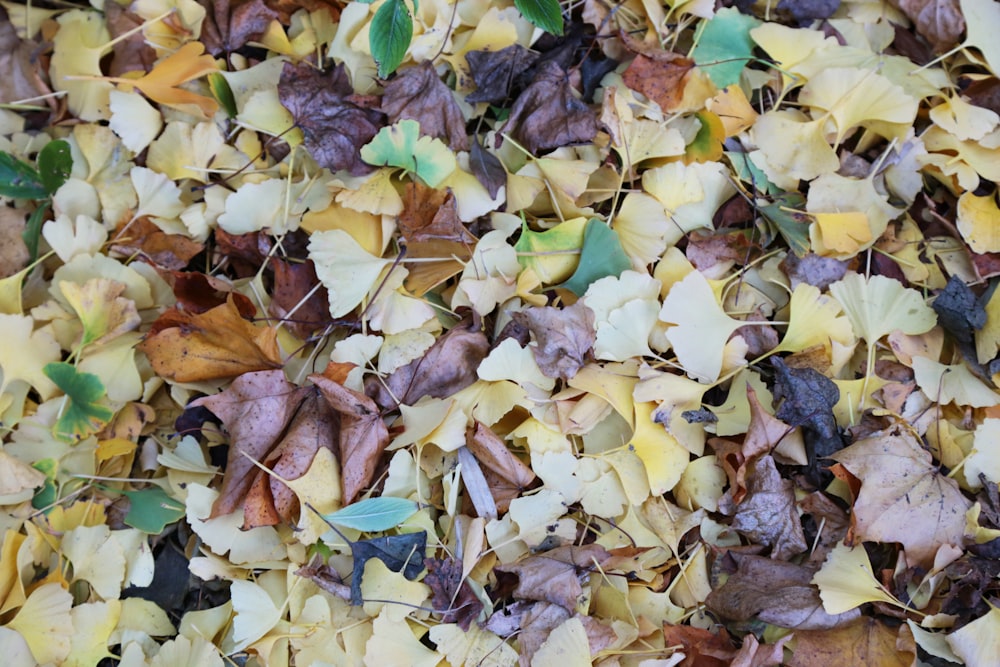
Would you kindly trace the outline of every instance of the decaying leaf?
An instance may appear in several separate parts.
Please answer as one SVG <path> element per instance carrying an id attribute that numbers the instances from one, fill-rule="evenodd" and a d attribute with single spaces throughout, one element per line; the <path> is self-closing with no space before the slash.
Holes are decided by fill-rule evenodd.
<path id="1" fill-rule="evenodd" d="M 515 315 L 515 319 L 523 322 L 536 338 L 537 346 L 532 347 L 532 352 L 539 367 L 546 376 L 555 378 L 570 379 L 586 363 L 596 338 L 593 311 L 580 301 L 572 306 L 562 309 L 547 307 L 532 307 Z"/>

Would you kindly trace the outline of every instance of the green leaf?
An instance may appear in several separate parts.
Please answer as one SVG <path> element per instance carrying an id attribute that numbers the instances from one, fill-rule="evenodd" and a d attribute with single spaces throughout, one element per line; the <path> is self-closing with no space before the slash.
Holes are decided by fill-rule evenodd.
<path id="1" fill-rule="evenodd" d="M 66 396 L 66 402 L 54 427 L 54 436 L 67 442 L 76 442 L 98 431 L 110 421 L 114 414 L 112 410 L 98 402 L 106 395 L 105 388 L 97 375 L 78 371 L 73 365 L 63 362 L 54 362 L 46 365 L 43 370 L 45 374 Z"/>
<path id="2" fill-rule="evenodd" d="M 386 496 L 361 500 L 333 513 L 323 515 L 328 522 L 366 532 L 383 531 L 397 526 L 415 514 L 418 510 L 418 506 L 415 502 L 402 498 Z"/>
<path id="3" fill-rule="evenodd" d="M 46 508 L 51 508 L 58 500 L 58 490 L 55 480 L 58 469 L 58 463 L 55 459 L 49 458 L 39 460 L 32 464 L 32 467 L 46 475 L 46 481 L 42 487 L 33 496 L 31 504 L 34 509 L 39 510 Z"/>
<path id="4" fill-rule="evenodd" d="M 413 29 L 411 15 L 403 0 L 388 0 L 377 11 L 371 22 L 370 29 L 370 46 L 372 54 L 378 65 L 378 77 L 385 78 L 396 70 L 403 60 L 412 39 Z"/>
<path id="5" fill-rule="evenodd" d="M 129 498 L 130 503 L 128 512 L 124 518 L 126 524 L 148 534 L 160 534 L 168 524 L 174 523 L 184 517 L 186 512 L 185 505 L 169 496 L 161 487 L 151 487 L 143 490 L 133 491 L 118 491 Z"/>
<path id="6" fill-rule="evenodd" d="M 796 212 L 804 206 L 805 202 L 801 195 L 795 194 L 786 194 L 767 206 L 760 207 L 759 212 L 772 225 L 788 244 L 790 249 L 799 257 L 804 256 L 810 250 L 809 227 L 809 220 L 804 216 Z"/>
<path id="7" fill-rule="evenodd" d="M 48 143 L 40 152 L 38 156 L 38 168 L 40 179 L 48 194 L 52 195 L 70 178 L 73 162 L 70 146 L 66 141 L 56 140 Z"/>
<path id="8" fill-rule="evenodd" d="M 564 31 L 563 15 L 558 0 L 515 0 L 515 6 L 522 15 L 535 25 L 547 32 L 557 35 L 562 35 Z"/>
<path id="9" fill-rule="evenodd" d="M 710 21 L 702 23 L 695 37 L 697 43 L 691 55 L 697 65 L 703 68 L 717 87 L 723 88 L 739 82 L 741 72 L 751 58 L 754 44 L 749 34 L 751 30 L 761 24 L 760 20 L 741 13 L 735 8 L 725 8 L 718 11 Z"/>
<path id="10" fill-rule="evenodd" d="M 405 119 L 391 126 L 383 127 L 369 143 L 362 147 L 360 153 L 363 160 L 371 165 L 399 167 L 410 173 L 414 173 L 424 181 L 429 187 L 436 188 L 456 169 L 457 163 L 454 154 L 441 140 L 420 135 L 420 123 L 411 119 Z"/>
<path id="11" fill-rule="evenodd" d="M 46 201 L 36 208 L 29 217 L 24 230 L 22 233 L 22 238 L 30 254 L 30 262 L 34 262 L 38 256 L 38 246 L 42 227 L 50 207 L 50 202 Z"/>
<path id="12" fill-rule="evenodd" d="M 570 290 L 578 296 L 582 296 L 591 283 L 608 276 L 617 276 L 632 266 L 631 261 L 625 253 L 616 232 L 603 222 L 593 217 L 588 223 L 584 233 L 584 239 L 579 262 L 573 275 L 559 287 Z"/>
<path id="13" fill-rule="evenodd" d="M 20 160 L 8 153 L 0 153 L 0 196 L 12 198 L 35 199 L 43 199 L 48 196 L 48 192 L 43 184 L 37 171 L 32 165 Z"/>
<path id="14" fill-rule="evenodd" d="M 220 72 L 211 72 L 207 78 L 210 90 L 217 101 L 227 114 L 228 118 L 234 118 L 239 114 L 233 92 L 228 82 Z"/>
<path id="15" fill-rule="evenodd" d="M 569 278 L 578 265 L 582 248 L 589 222 L 583 217 L 565 221 L 547 230 L 535 232 L 523 224 L 520 237 L 514 247 L 518 254 L 518 263 L 525 268 L 531 268 L 545 285 L 557 284 Z"/>

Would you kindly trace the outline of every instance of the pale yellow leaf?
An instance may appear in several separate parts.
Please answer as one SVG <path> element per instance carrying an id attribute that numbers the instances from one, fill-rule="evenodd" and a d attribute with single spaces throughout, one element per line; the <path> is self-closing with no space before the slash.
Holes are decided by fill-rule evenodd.
<path id="1" fill-rule="evenodd" d="M 372 635 L 365 645 L 363 664 L 367 667 L 384 667 L 388 665 L 407 665 L 411 667 L 436 667 L 443 656 L 423 645 L 413 633 L 406 621 L 394 621 L 384 611 L 372 621 Z"/>
<path id="2" fill-rule="evenodd" d="M 994 193 L 978 196 L 972 192 L 966 191 L 959 197 L 957 211 L 957 227 L 962 236 L 974 252 L 982 254 L 1000 252 L 1000 210 Z"/>
<path id="3" fill-rule="evenodd" d="M 69 654 L 74 630 L 71 612 L 73 597 L 57 583 L 46 583 L 32 591 L 28 598 L 17 614 L 6 626 L 20 633 L 30 648 L 33 656 L 41 664 L 62 662 Z"/>
<path id="4" fill-rule="evenodd" d="M 996 663 L 997 656 L 1000 655 L 1000 609 L 991 606 L 987 613 L 945 637 L 948 645 L 961 660 L 969 667 L 990 667 Z"/>
<path id="5" fill-rule="evenodd" d="M 958 406 L 989 407 L 1000 404 L 1000 395 L 977 378 L 964 364 L 946 365 L 924 357 L 913 357 L 912 366 L 917 384 L 923 393 L 934 402 L 945 404 L 954 401 Z"/>
<path id="6" fill-rule="evenodd" d="M 390 570 L 379 558 L 371 558 L 365 562 L 361 588 L 365 612 L 370 618 L 384 614 L 386 618 L 396 623 L 404 622 L 416 607 L 423 606 L 431 593 L 430 587 L 422 582 L 409 580 L 400 572 Z"/>
<path id="7" fill-rule="evenodd" d="M 567 667 L 585 667 L 591 664 L 591 654 L 587 634 L 582 622 L 577 617 L 571 617 L 565 621 L 553 630 L 535 653 L 531 660 L 532 667 L 546 667 L 552 665 L 561 665 Z"/>
<path id="8" fill-rule="evenodd" d="M 846 612 L 868 602 L 878 601 L 897 605 L 901 604 L 883 588 L 875 577 L 870 560 L 863 546 L 849 547 L 839 542 L 828 555 L 822 567 L 812 578 L 812 582 L 818 587 L 825 611 L 829 614 L 834 615 Z"/>
<path id="9" fill-rule="evenodd" d="M 317 275 L 328 291 L 331 316 L 336 318 L 344 316 L 360 304 L 373 286 L 380 273 L 392 261 L 371 255 L 357 243 L 350 234 L 342 230 L 337 229 L 315 233 L 310 237 L 309 248 L 310 257 L 315 262 Z"/>

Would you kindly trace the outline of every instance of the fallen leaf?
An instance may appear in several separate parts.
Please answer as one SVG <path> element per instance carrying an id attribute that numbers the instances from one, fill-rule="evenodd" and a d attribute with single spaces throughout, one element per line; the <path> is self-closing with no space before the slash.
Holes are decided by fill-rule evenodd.
<path id="1" fill-rule="evenodd" d="M 218 109 L 218 104 L 212 99 L 179 87 L 183 84 L 218 70 L 214 58 L 207 54 L 203 55 L 204 45 L 199 42 L 188 42 L 179 49 L 160 61 L 148 72 L 138 79 L 111 78 L 121 84 L 138 88 L 144 95 L 159 103 L 189 113 L 211 118 Z"/>
<path id="2" fill-rule="evenodd" d="M 530 487 L 535 480 L 535 474 L 532 469 L 513 453 L 506 442 L 498 437 L 490 428 L 476 420 L 474 428 L 470 429 L 467 438 L 467 446 L 482 466 L 487 468 L 509 482 L 522 491 Z"/>
<path id="3" fill-rule="evenodd" d="M 824 609 L 832 615 L 845 613 L 869 602 L 881 602 L 901 606 L 900 602 L 894 598 L 876 578 L 866 550 L 862 545 L 850 547 L 839 543 L 828 555 L 820 569 L 811 580 L 819 589 Z"/>
<path id="4" fill-rule="evenodd" d="M 415 67 L 407 68 L 386 84 L 381 109 L 389 116 L 389 122 L 393 124 L 403 119 L 412 119 L 419 123 L 422 134 L 444 140 L 451 149 L 456 151 L 469 150 L 469 139 L 465 126 L 465 118 L 451 91 L 441 80 L 432 63 L 428 60 Z"/>
<path id="5" fill-rule="evenodd" d="M 206 8 L 206 20 L 202 23 L 200 39 L 208 52 L 215 56 L 241 49 L 247 42 L 257 40 L 266 32 L 270 23 L 279 18 L 279 14 L 262 0 L 226 0 L 216 1 L 200 0 L 199 4 Z"/>
<path id="6" fill-rule="evenodd" d="M 570 613 L 574 610 L 583 592 L 582 583 L 586 582 L 591 572 L 599 568 L 611 556 L 601 547 L 593 544 L 581 547 L 572 546 L 560 547 L 528 557 L 516 563 L 497 566 L 496 570 L 514 575 L 519 579 L 512 595 L 518 599 L 543 601 L 558 605 Z"/>
<path id="7" fill-rule="evenodd" d="M 566 379 L 572 378 L 580 368 L 586 364 L 596 338 L 593 311 L 580 301 L 571 306 L 560 309 L 549 307 L 532 307 L 515 314 L 514 318 L 524 323 L 535 338 L 537 345 L 530 348 L 541 370 L 547 377 Z"/>
<path id="8" fill-rule="evenodd" d="M 469 631 L 473 621 L 477 619 L 484 607 L 482 601 L 476 596 L 468 582 L 463 576 L 462 563 L 452 558 L 439 559 L 435 558 L 428 558 L 423 562 L 428 571 L 423 580 L 433 593 L 432 603 L 435 611 L 443 613 L 441 620 L 445 623 L 455 623 L 465 632 Z"/>
<path id="9" fill-rule="evenodd" d="M 832 667 L 852 667 L 856 665 L 884 665 L 888 667 L 905 667 L 913 664 L 916 655 L 900 651 L 897 647 L 897 632 L 877 619 L 865 616 L 847 625 L 823 632 L 813 631 L 796 631 L 796 643 L 789 666 L 804 667 L 820 664 Z"/>
<path id="10" fill-rule="evenodd" d="M 513 44 L 497 51 L 470 51 L 465 54 L 471 75 L 476 85 L 476 90 L 465 98 L 470 103 L 486 102 L 491 103 L 499 103 L 505 101 L 510 95 L 516 81 L 520 77 L 534 65 L 539 56 L 518 44 Z"/>
<path id="11" fill-rule="evenodd" d="M 166 233 L 146 217 L 142 217 L 120 228 L 111 240 L 111 250 L 124 256 L 142 256 L 158 266 L 171 270 L 179 271 L 187 266 L 192 258 L 204 250 L 204 245 L 184 235 Z"/>
<path id="12" fill-rule="evenodd" d="M 694 61 L 672 52 L 664 50 L 638 54 L 622 74 L 622 79 L 629 87 L 642 93 L 651 100 L 657 103 L 664 112 L 672 112 L 683 98 L 684 86 L 688 75 L 695 65 Z"/>
<path id="13" fill-rule="evenodd" d="M 917 32 L 927 40 L 937 52 L 944 52 L 956 45 L 965 29 L 965 20 L 960 8 L 960 0 L 891 0 L 904 14 L 914 22 Z"/>
<path id="14" fill-rule="evenodd" d="M 364 601 L 361 588 L 363 575 L 367 561 L 371 559 L 378 559 L 391 571 L 400 572 L 409 580 L 414 581 L 424 569 L 424 554 L 426 547 L 427 534 L 423 531 L 363 540 L 357 540 L 350 543 L 351 552 L 353 557 L 353 567 L 351 587 L 351 603 L 360 606 Z"/>
<path id="15" fill-rule="evenodd" d="M 665 624 L 663 630 L 665 644 L 669 646 L 678 646 L 681 653 L 685 658 L 678 663 L 684 667 L 724 667 L 730 664 L 736 650 L 724 627 L 717 633 L 706 629 L 684 625 L 673 625 Z"/>
<path id="16" fill-rule="evenodd" d="M 191 314 L 175 309 L 168 310 L 157 319 L 149 333 L 138 348 L 145 353 L 157 374 L 179 382 L 193 382 L 210 379 L 231 378 L 250 372 L 282 367 L 282 362 L 276 339 L 277 333 L 273 327 L 258 327 L 243 318 L 231 296 L 226 303 L 201 314 Z"/>
<path id="17" fill-rule="evenodd" d="M 787 560 L 803 552 L 808 548 L 799 518 L 795 497 L 794 486 L 789 480 L 782 479 L 771 456 L 763 456 L 755 460 L 746 477 L 746 496 L 734 509 L 732 527 L 743 534 L 754 543 L 771 546 L 771 558 Z"/>
<path id="18" fill-rule="evenodd" d="M 98 431 L 114 417 L 114 411 L 103 402 L 107 391 L 97 375 L 78 371 L 73 365 L 63 362 L 52 362 L 44 366 L 43 372 L 65 395 L 65 404 L 54 427 L 54 436 L 68 442 L 76 442 Z"/>

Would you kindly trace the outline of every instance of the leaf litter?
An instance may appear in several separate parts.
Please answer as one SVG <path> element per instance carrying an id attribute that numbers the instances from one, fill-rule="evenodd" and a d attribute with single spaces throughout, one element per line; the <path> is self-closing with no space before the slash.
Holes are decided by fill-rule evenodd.
<path id="1" fill-rule="evenodd" d="M 1000 11 L 992 0 L 642 3 L 466 2 L 106 2 L 102 8 L 7 2 L 0 11 L 0 173 L 0 319 L 6 338 L 0 353 L 0 645 L 10 665 L 379 665 L 922 664 L 993 665 L 996 653 L 1000 528 L 998 214 L 1000 147 Z"/>

